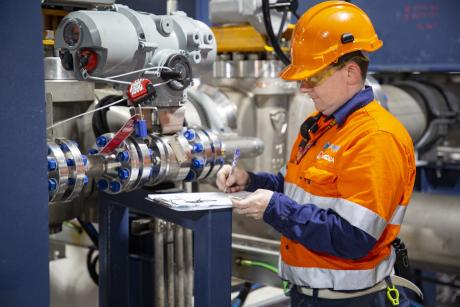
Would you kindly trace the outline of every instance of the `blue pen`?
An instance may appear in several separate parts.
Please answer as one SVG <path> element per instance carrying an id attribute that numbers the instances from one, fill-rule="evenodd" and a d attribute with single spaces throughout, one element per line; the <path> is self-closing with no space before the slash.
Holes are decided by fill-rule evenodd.
<path id="1" fill-rule="evenodd" d="M 241 149 L 237 148 L 234 153 L 232 162 L 231 169 L 229 176 L 230 177 L 233 173 L 234 168 L 235 168 L 240 157 L 240 150 Z M 225 194 L 226 192 L 228 187 L 226 187 L 224 191 Z"/>

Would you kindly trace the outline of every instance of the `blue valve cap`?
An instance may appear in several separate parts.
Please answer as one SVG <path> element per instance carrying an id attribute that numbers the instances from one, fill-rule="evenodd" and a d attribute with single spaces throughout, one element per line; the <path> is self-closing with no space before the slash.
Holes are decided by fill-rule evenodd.
<path id="1" fill-rule="evenodd" d="M 68 146 L 65 144 L 60 144 L 59 146 L 63 152 L 68 152 L 69 150 Z"/>
<path id="2" fill-rule="evenodd" d="M 120 162 L 128 162 L 130 158 L 129 152 L 127 151 L 121 151 L 123 152 L 119 152 L 117 156 L 117 160 Z"/>
<path id="3" fill-rule="evenodd" d="M 193 146 L 193 152 L 198 153 L 199 153 L 203 152 L 204 148 L 203 144 L 201 143 L 195 143 Z"/>
<path id="4" fill-rule="evenodd" d="M 195 136 L 195 131 L 191 129 L 189 129 L 184 132 L 184 136 L 187 140 L 191 141 L 194 140 L 196 135 Z"/>
<path id="5" fill-rule="evenodd" d="M 96 145 L 99 147 L 103 147 L 107 144 L 108 140 L 107 137 L 103 136 L 98 136 L 100 137 L 96 138 Z"/>
<path id="6" fill-rule="evenodd" d="M 49 179 L 48 180 L 48 189 L 51 193 L 52 192 L 56 191 L 58 185 L 56 180 L 53 178 Z"/>
<path id="7" fill-rule="evenodd" d="M 68 185 L 75 185 L 75 179 L 73 178 L 68 178 Z"/>
<path id="8" fill-rule="evenodd" d="M 84 166 L 87 166 L 88 162 L 87 156 L 85 155 L 81 155 Z"/>
<path id="9" fill-rule="evenodd" d="M 192 166 L 197 169 L 202 168 L 204 165 L 204 161 L 201 159 L 194 159 L 192 163 Z"/>
<path id="10" fill-rule="evenodd" d="M 49 158 L 48 161 L 48 171 L 53 171 L 57 169 L 57 161 L 53 158 Z"/>
<path id="11" fill-rule="evenodd" d="M 75 164 L 73 159 L 67 159 L 67 166 L 74 166 Z"/>
<path id="12" fill-rule="evenodd" d="M 118 176 L 120 179 L 121 180 L 125 180 L 129 178 L 130 174 L 129 170 L 125 168 L 123 168 L 118 170 Z"/>
<path id="13" fill-rule="evenodd" d="M 88 183 L 89 181 L 89 180 L 87 176 L 85 175 L 83 178 L 83 183 L 85 187 Z"/>
<path id="14" fill-rule="evenodd" d="M 115 193 L 119 192 L 121 189 L 121 183 L 117 181 L 112 181 L 110 184 L 110 191 L 114 192 Z"/>
<path id="15" fill-rule="evenodd" d="M 94 149 L 90 149 L 88 152 L 88 155 L 93 155 L 98 153 L 99 151 L 98 150 L 93 148 Z"/>
<path id="16" fill-rule="evenodd" d="M 102 191 L 107 189 L 109 186 L 109 182 L 105 179 L 100 179 L 99 181 L 98 179 L 97 185 L 98 189 Z"/>
<path id="17" fill-rule="evenodd" d="M 146 121 L 144 120 L 138 120 L 135 124 L 135 133 L 137 137 L 143 138 L 147 137 L 148 134 L 147 129 Z"/>

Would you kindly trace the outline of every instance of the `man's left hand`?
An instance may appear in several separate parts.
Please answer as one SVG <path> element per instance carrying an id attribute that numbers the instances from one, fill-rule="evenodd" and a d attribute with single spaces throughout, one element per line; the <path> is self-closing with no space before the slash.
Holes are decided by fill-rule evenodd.
<path id="1" fill-rule="evenodd" d="M 237 200 L 231 197 L 232 205 L 233 203 L 234 212 L 238 214 L 242 214 L 255 219 L 261 219 L 263 216 L 265 209 L 266 209 L 273 194 L 273 191 L 268 190 L 264 189 L 259 189 L 242 200 Z"/>

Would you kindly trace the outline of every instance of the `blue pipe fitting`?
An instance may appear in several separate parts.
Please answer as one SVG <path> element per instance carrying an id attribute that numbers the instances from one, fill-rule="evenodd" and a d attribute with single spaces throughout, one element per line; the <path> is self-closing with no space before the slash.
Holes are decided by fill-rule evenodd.
<path id="1" fill-rule="evenodd" d="M 219 165 L 224 165 L 225 163 L 225 161 L 223 157 L 220 157 L 217 161 L 217 163 L 221 164 Z"/>
<path id="2" fill-rule="evenodd" d="M 87 156 L 85 155 L 81 155 L 84 166 L 87 166 L 88 162 Z"/>
<path id="3" fill-rule="evenodd" d="M 193 158 L 192 164 L 193 168 L 198 169 L 203 168 L 204 166 L 204 161 L 201 159 L 195 158 L 194 160 Z"/>
<path id="4" fill-rule="evenodd" d="M 99 151 L 96 149 L 93 148 L 88 151 L 88 155 L 93 155 L 98 153 Z"/>
<path id="5" fill-rule="evenodd" d="M 189 141 L 193 141 L 195 139 L 196 135 L 194 130 L 190 129 L 189 129 L 185 131 L 183 135 L 184 135 L 185 138 Z"/>
<path id="6" fill-rule="evenodd" d="M 100 179 L 99 181 L 98 179 L 97 185 L 98 189 L 102 191 L 107 189 L 109 186 L 109 182 L 105 179 Z"/>
<path id="7" fill-rule="evenodd" d="M 112 181 L 110 184 L 110 191 L 114 192 L 115 193 L 119 192 L 121 189 L 121 183 L 117 181 Z"/>
<path id="8" fill-rule="evenodd" d="M 75 185 L 75 179 L 73 178 L 68 178 L 68 185 Z"/>
<path id="9" fill-rule="evenodd" d="M 143 138 L 147 137 L 148 134 L 147 129 L 146 121 L 144 120 L 137 120 L 135 124 L 135 133 L 137 137 Z"/>
<path id="10" fill-rule="evenodd" d="M 67 159 L 66 163 L 67 161 L 67 166 L 74 166 L 75 164 L 74 160 L 72 159 Z"/>
<path id="11" fill-rule="evenodd" d="M 130 171 L 129 170 L 125 168 L 122 168 L 118 170 L 118 176 L 120 180 L 124 180 L 128 179 L 130 175 Z"/>
<path id="12" fill-rule="evenodd" d="M 48 179 L 48 189 L 51 193 L 52 192 L 56 191 L 58 184 L 56 180 L 57 179 L 52 178 L 50 179 Z"/>
<path id="13" fill-rule="evenodd" d="M 107 144 L 108 140 L 107 137 L 103 136 L 98 136 L 100 137 L 96 138 L 96 145 L 99 147 L 103 147 Z"/>
<path id="14" fill-rule="evenodd" d="M 128 162 L 130 158 L 129 152 L 127 151 L 122 151 L 117 154 L 117 161 L 122 162 Z"/>
<path id="15" fill-rule="evenodd" d="M 203 144 L 201 143 L 195 143 L 193 146 L 192 152 L 193 151 L 195 153 L 199 153 L 203 152 L 204 148 Z"/>
<path id="16" fill-rule="evenodd" d="M 53 158 L 48 158 L 48 171 L 53 171 L 57 169 L 57 161 Z"/>
<path id="17" fill-rule="evenodd" d="M 85 187 L 88 183 L 89 181 L 89 180 L 87 176 L 85 175 L 83 178 L 83 183 Z"/>

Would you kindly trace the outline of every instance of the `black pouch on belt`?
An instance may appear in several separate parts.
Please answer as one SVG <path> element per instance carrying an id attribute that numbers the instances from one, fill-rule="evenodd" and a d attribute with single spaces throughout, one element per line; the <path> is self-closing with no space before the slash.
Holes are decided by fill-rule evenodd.
<path id="1" fill-rule="evenodd" d="M 396 261 L 394 267 L 396 275 L 404 278 L 408 280 L 412 280 L 412 276 L 410 268 L 410 264 L 407 249 L 404 243 L 400 238 L 396 238 L 392 243 L 392 245 L 395 249 L 396 255 Z"/>

